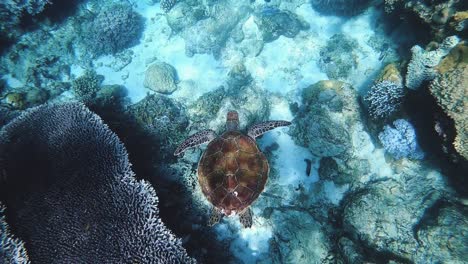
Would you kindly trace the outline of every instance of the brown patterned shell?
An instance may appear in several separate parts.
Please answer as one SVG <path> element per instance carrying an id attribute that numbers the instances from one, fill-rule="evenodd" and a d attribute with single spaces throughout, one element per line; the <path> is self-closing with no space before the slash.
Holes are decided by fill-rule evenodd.
<path id="1" fill-rule="evenodd" d="M 244 135 L 237 131 L 228 131 L 211 142 L 204 153 L 199 163 L 198 170 L 198 178 L 202 191 L 209 201 L 217 208 L 224 210 L 225 214 L 229 215 L 232 211 L 239 212 L 243 210 L 254 202 L 263 190 L 267 180 L 269 172 L 269 167 L 267 159 L 264 155 L 258 148 L 255 141 L 248 136 Z"/>

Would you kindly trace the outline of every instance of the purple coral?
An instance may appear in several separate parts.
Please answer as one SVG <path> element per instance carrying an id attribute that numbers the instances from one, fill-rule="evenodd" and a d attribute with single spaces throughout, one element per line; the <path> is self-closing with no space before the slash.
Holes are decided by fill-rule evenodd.
<path id="1" fill-rule="evenodd" d="M 6 181 L 0 185 L 0 198 L 5 202 L 7 218 L 15 231 L 15 235 L 24 240 L 30 261 L 40 263 L 194 263 L 181 245 L 181 241 L 168 230 L 159 217 L 158 199 L 152 186 L 143 180 L 136 180 L 130 166 L 127 153 L 123 145 L 115 134 L 111 132 L 98 116 L 88 110 L 81 104 L 74 103 L 61 105 L 45 105 L 29 110 L 4 127 L 0 134 L 0 170 L 6 174 Z"/>
<path id="2" fill-rule="evenodd" d="M 383 146 L 385 151 L 397 159 L 405 158 L 418 159 L 422 159 L 424 155 L 417 142 L 417 138 L 415 130 L 413 126 L 407 121 L 403 119 L 399 119 L 393 122 L 394 127 L 388 126 L 390 125 L 385 126 L 383 131 L 379 133 L 378 137 Z"/>
<path id="3" fill-rule="evenodd" d="M 375 119 L 384 119 L 389 117 L 400 109 L 405 95 L 404 87 L 400 84 L 393 82 L 385 80 L 377 83 L 372 86 L 364 98 L 364 100 L 368 105 L 368 110 L 371 117 Z"/>

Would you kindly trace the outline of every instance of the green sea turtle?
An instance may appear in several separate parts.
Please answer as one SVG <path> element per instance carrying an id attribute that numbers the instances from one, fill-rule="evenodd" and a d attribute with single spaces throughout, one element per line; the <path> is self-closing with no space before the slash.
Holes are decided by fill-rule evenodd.
<path id="1" fill-rule="evenodd" d="M 174 155 L 179 156 L 186 150 L 204 143 L 209 143 L 199 162 L 198 169 L 198 179 L 203 193 L 214 206 L 210 218 L 209 225 L 211 226 L 219 222 L 224 215 L 229 216 L 237 214 L 244 227 L 252 227 L 252 212 L 249 207 L 258 197 L 263 190 L 269 174 L 269 165 L 267 159 L 257 146 L 255 138 L 277 127 L 291 125 L 289 121 L 268 121 L 257 124 L 249 128 L 247 136 L 239 131 L 239 120 L 237 111 L 229 111 L 227 115 L 226 130 L 219 138 L 213 130 L 203 130 L 191 136 L 178 146 Z"/>

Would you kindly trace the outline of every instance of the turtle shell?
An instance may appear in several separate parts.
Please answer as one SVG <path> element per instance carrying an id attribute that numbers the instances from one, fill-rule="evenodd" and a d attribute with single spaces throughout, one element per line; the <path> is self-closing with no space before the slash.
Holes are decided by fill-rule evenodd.
<path id="1" fill-rule="evenodd" d="M 222 210 L 227 216 L 234 212 L 241 212 L 255 201 L 263 190 L 267 180 L 269 172 L 269 165 L 265 156 L 258 148 L 255 141 L 251 138 L 237 131 L 228 131 L 223 134 L 211 142 L 202 156 L 198 168 L 198 178 L 202 191 L 209 201 L 216 207 Z"/>

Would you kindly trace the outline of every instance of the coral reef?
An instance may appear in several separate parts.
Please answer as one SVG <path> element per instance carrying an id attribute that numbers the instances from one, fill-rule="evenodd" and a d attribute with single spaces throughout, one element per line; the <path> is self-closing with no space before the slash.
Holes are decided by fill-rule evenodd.
<path id="1" fill-rule="evenodd" d="M 103 76 L 99 75 L 94 71 L 92 70 L 88 70 L 81 76 L 73 80 L 71 86 L 73 90 L 77 96 L 86 100 L 91 98 L 95 96 L 96 93 L 99 89 L 102 82 L 104 78 Z"/>
<path id="2" fill-rule="evenodd" d="M 406 87 L 410 89 L 417 90 L 421 85 L 425 81 L 429 81 L 435 78 L 437 73 L 436 71 L 436 67 L 440 62 L 449 52 L 452 48 L 456 46 L 459 41 L 458 37 L 453 36 L 445 39 L 437 49 L 431 51 L 427 51 L 423 49 L 417 45 L 411 48 L 412 54 L 412 58 L 408 65 L 406 77 Z"/>
<path id="3" fill-rule="evenodd" d="M 166 94 L 170 94 L 174 92 L 177 88 L 176 82 L 178 78 L 177 73 L 174 67 L 167 63 L 163 62 L 158 62 L 153 64 L 148 67 L 145 73 L 144 86 L 147 88 L 159 93 Z"/>
<path id="4" fill-rule="evenodd" d="M 304 89 L 302 94 L 303 108 L 296 119 L 292 131 L 295 138 L 300 145 L 305 146 L 315 155 L 319 157 L 331 157 L 344 155 L 351 150 L 350 131 L 347 127 L 358 120 L 359 116 L 357 95 L 353 89 L 347 84 L 337 81 L 321 81 Z"/>
<path id="5" fill-rule="evenodd" d="M 163 11 L 168 12 L 176 5 L 177 1 L 178 0 L 161 0 L 160 2 L 160 6 Z"/>
<path id="6" fill-rule="evenodd" d="M 126 150 L 115 134 L 109 130 L 99 117 L 80 104 L 73 103 L 61 105 L 44 105 L 27 111 L 4 127 L 0 133 L 1 170 L 6 176 L 6 181 L 0 185 L 0 198 L 5 204 L 8 224 L 14 225 L 15 235 L 24 240 L 31 261 L 45 263 L 60 262 L 75 263 L 79 262 L 148 263 L 195 263 L 187 255 L 179 240 L 166 228 L 159 217 L 158 199 L 152 186 L 145 181 L 136 179 L 131 169 Z"/>
<path id="7" fill-rule="evenodd" d="M 144 28 L 144 21 L 140 14 L 135 12 L 129 4 L 113 4 L 112 5 L 106 6 L 95 16 L 85 23 L 84 23 L 82 28 L 83 44 L 87 51 L 92 52 L 95 56 L 117 53 L 138 43 Z"/>
<path id="8" fill-rule="evenodd" d="M 349 192 L 341 203 L 342 208 L 343 226 L 350 239 L 373 253 L 382 260 L 376 263 L 392 260 L 402 263 L 410 262 L 419 263 L 424 263 L 429 259 L 435 262 L 462 263 L 465 253 L 461 250 L 464 239 L 464 234 L 468 227 L 468 215 L 465 209 L 459 210 L 453 210 L 460 207 L 459 203 L 451 197 L 451 191 L 446 188 L 444 178 L 439 173 L 423 167 L 419 164 L 411 161 L 404 161 L 399 166 L 399 170 L 395 171 L 391 179 L 383 179 Z"/>
<path id="9" fill-rule="evenodd" d="M 161 154 L 161 159 L 164 159 L 167 155 L 171 157 L 178 144 L 180 144 L 186 136 L 186 129 L 189 124 L 185 108 L 180 104 L 165 96 L 155 94 L 151 95 L 148 95 L 138 103 L 131 106 L 129 111 L 136 120 L 137 124 L 146 129 L 157 138 L 153 141 L 158 143 Z"/>
<path id="10" fill-rule="evenodd" d="M 404 87 L 400 84 L 394 82 L 388 81 L 381 81 L 383 82 L 378 82 L 371 87 L 364 98 L 364 100 L 368 105 L 368 110 L 371 117 L 375 119 L 384 119 L 389 117 L 400 110 L 405 94 Z"/>
<path id="11" fill-rule="evenodd" d="M 371 1 L 369 0 L 314 0 L 310 0 L 311 4 L 314 9 L 323 14 L 327 15 L 350 16 L 356 15 L 360 13 L 367 8 Z"/>
<path id="12" fill-rule="evenodd" d="M 201 5 L 191 5 L 190 2 L 184 2 L 180 2 L 169 11 L 166 15 L 167 22 L 173 31 L 177 33 L 193 25 L 198 21 L 203 20 L 201 19 L 207 18 L 207 11 L 205 6 Z"/>
<path id="13" fill-rule="evenodd" d="M 4 213 L 5 209 L 4 207 L 0 202 L 0 263 L 29 264 L 30 262 L 26 250 L 22 241 L 18 239 L 13 237 L 10 233 L 7 223 L 5 221 L 5 217 Z"/>
<path id="14" fill-rule="evenodd" d="M 352 39 L 346 35 L 340 33 L 334 35 L 327 41 L 326 45 L 320 51 L 320 59 L 318 63 L 319 67 L 325 72 L 330 79 L 341 80 L 347 78 L 353 67 L 354 69 L 357 65 L 356 58 L 354 54 L 354 50 L 359 46 L 356 40 Z"/>
<path id="15" fill-rule="evenodd" d="M 262 34 L 263 40 L 266 42 L 271 42 L 275 40 L 282 35 L 286 37 L 291 38 L 295 37 L 301 30 L 308 29 L 309 25 L 305 22 L 301 21 L 301 19 L 295 14 L 286 10 L 280 10 L 276 8 L 272 7 L 266 7 L 255 16 L 255 22 L 258 26 Z"/>
<path id="16" fill-rule="evenodd" d="M 432 38 L 439 42 L 452 34 L 466 34 L 467 32 L 468 17 L 466 13 L 467 6 L 465 1 L 451 0 L 430 1 L 420 0 L 384 0 L 385 12 L 393 14 L 397 14 L 402 18 L 408 20 L 415 18 L 429 29 Z"/>
<path id="17" fill-rule="evenodd" d="M 425 156 L 418 144 L 415 130 L 413 126 L 407 121 L 403 119 L 399 119 L 393 122 L 393 127 L 386 125 L 381 133 L 379 133 L 378 137 L 384 148 L 386 152 L 393 156 L 395 159 L 408 158 L 417 159 L 421 159 Z"/>
<path id="18" fill-rule="evenodd" d="M 185 39 L 186 55 L 188 56 L 192 56 L 197 53 L 212 53 L 215 57 L 219 57 L 221 49 L 223 48 L 231 33 L 235 28 L 239 22 L 249 14 L 248 8 L 243 1 L 229 0 L 215 1 L 211 6 L 207 8 L 207 18 L 198 21 L 193 25 L 182 31 L 181 36 Z"/>
<path id="19" fill-rule="evenodd" d="M 188 107 L 188 114 L 195 124 L 201 125 L 205 129 L 209 128 L 219 132 L 224 130 L 226 114 L 229 110 L 234 110 L 238 111 L 240 120 L 244 120 L 240 123 L 241 130 L 253 124 L 262 121 L 267 120 L 270 112 L 268 93 L 263 89 L 255 85 L 251 80 L 250 73 L 241 69 L 230 71 L 227 83 L 227 87 L 222 86 L 211 92 L 205 94 Z"/>
<path id="20" fill-rule="evenodd" d="M 20 32 L 19 28 L 22 18 L 27 14 L 32 16 L 36 15 L 40 13 L 44 10 L 45 6 L 53 2 L 49 0 L 5 0 L 0 3 L 0 37 L 4 38 L 11 39 L 18 37 Z"/>
<path id="21" fill-rule="evenodd" d="M 466 146 L 468 145 L 468 119 L 466 114 L 468 111 L 468 107 L 466 98 L 468 97 L 468 54 L 466 44 L 462 43 L 452 49 L 452 50 L 447 57 L 437 67 L 439 74 L 432 82 L 429 87 L 431 93 L 436 99 L 438 103 L 447 114 L 451 118 L 454 120 L 455 126 L 457 133 L 454 144 L 456 151 L 466 159 L 468 159 L 468 150 Z"/>

